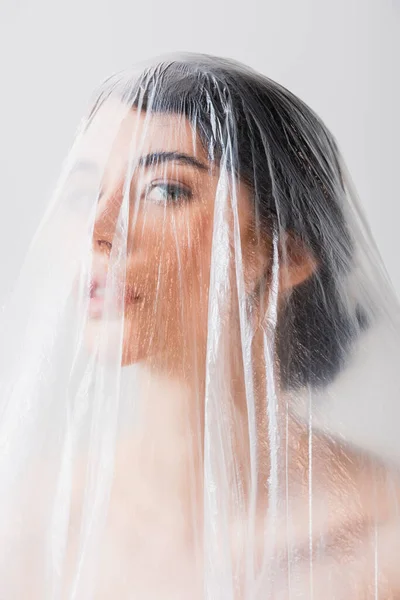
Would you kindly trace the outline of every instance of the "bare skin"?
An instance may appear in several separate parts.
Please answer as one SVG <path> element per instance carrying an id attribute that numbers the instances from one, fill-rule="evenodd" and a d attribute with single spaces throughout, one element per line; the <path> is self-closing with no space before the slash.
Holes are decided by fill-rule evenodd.
<path id="1" fill-rule="evenodd" d="M 380 597 L 394 600 L 399 597 L 400 581 L 397 565 L 400 548 L 400 480 L 399 475 L 374 460 L 315 433 L 312 439 L 312 468 L 310 472 L 309 433 L 305 427 L 292 424 L 289 442 L 282 445 L 288 465 L 287 473 L 282 474 L 275 528 L 268 527 L 268 494 L 260 493 L 257 512 L 255 516 L 254 561 L 258 572 L 259 594 L 250 597 L 283 600 L 293 598 L 332 598 L 364 600 Z M 162 413 L 158 423 L 153 418 L 143 439 L 128 438 L 118 446 L 115 464 L 115 471 L 107 523 L 101 546 L 97 599 L 106 600 L 112 597 L 129 598 L 133 590 L 142 598 L 154 600 L 161 595 L 165 599 L 203 598 L 203 479 L 199 469 L 195 473 L 188 439 L 172 422 L 174 417 L 179 420 L 179 401 L 175 415 Z M 241 600 L 249 597 L 245 592 L 246 525 L 249 512 L 231 514 L 230 527 L 232 536 L 229 553 L 221 540 L 221 578 L 227 554 L 239 576 L 233 596 Z M 79 515 L 84 479 L 76 484 L 75 509 Z M 176 401 L 175 389 L 171 386 L 170 397 L 162 381 L 162 398 Z M 77 532 L 78 519 L 72 526 L 72 540 Z M 198 489 L 197 504 L 193 505 L 194 491 Z M 153 441 L 150 453 L 148 435 Z M 194 475 L 198 479 L 193 490 Z M 310 476 L 312 480 L 312 491 L 310 495 Z"/>

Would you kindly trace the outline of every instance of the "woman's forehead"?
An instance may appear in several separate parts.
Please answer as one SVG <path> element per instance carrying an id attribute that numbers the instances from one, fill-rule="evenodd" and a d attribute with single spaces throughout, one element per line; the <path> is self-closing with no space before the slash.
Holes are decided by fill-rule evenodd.
<path id="1" fill-rule="evenodd" d="M 99 170 L 110 169 L 118 171 L 138 162 L 144 156 L 165 152 L 188 154 L 207 163 L 207 154 L 194 128 L 185 115 L 166 113 L 157 113 L 149 111 L 141 111 L 130 107 L 115 99 L 110 99 L 101 105 L 92 119 L 81 140 L 78 151 L 78 160 L 95 162 Z"/>

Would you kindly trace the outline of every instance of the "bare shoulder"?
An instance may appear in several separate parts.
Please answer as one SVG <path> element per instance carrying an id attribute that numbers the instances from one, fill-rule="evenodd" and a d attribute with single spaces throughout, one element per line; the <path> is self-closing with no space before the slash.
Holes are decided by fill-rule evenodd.
<path id="1" fill-rule="evenodd" d="M 289 484 L 288 504 L 285 508 L 291 524 L 290 532 L 284 529 L 287 540 L 292 546 L 292 556 L 296 556 L 291 573 L 299 587 L 299 593 L 310 594 L 317 598 L 339 598 L 345 600 L 365 600 L 379 596 L 386 599 L 400 599 L 400 469 L 395 465 L 387 464 L 375 457 L 323 435 L 315 434 L 311 439 L 305 431 L 296 445 L 297 454 L 293 458 L 290 475 L 293 485 L 291 493 Z"/>

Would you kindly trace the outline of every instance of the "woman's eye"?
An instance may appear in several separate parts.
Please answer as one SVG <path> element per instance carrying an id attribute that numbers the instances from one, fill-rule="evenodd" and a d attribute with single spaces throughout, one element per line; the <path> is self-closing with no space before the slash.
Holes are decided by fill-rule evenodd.
<path id="1" fill-rule="evenodd" d="M 157 204 L 164 205 L 168 203 L 173 204 L 180 204 L 191 199 L 192 193 L 190 189 L 180 184 L 168 183 L 152 183 L 146 191 L 146 200 Z"/>
<path id="2" fill-rule="evenodd" d="M 72 209 L 78 208 L 82 210 L 95 204 L 98 202 L 100 196 L 98 190 L 94 189 L 75 188 L 77 189 L 67 189 L 65 193 L 65 199 L 68 206 Z"/>

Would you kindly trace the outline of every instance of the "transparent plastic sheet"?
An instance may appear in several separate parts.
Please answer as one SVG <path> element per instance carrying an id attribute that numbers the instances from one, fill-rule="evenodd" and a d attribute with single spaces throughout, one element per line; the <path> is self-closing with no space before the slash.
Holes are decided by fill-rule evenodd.
<path id="1" fill-rule="evenodd" d="M 0 395 L 0 598 L 41 600 L 180 599 L 256 600 L 400 598 L 400 499 L 398 422 L 400 395 L 399 359 L 400 335 L 399 306 L 380 260 L 334 137 L 312 110 L 282 86 L 234 62 L 205 56 L 183 55 L 163 59 L 114 76 L 103 84 L 77 135 L 56 190 L 33 241 L 11 299 L 1 316 Z"/>

